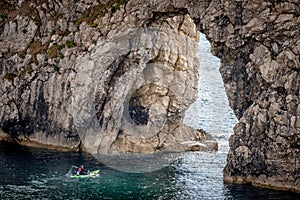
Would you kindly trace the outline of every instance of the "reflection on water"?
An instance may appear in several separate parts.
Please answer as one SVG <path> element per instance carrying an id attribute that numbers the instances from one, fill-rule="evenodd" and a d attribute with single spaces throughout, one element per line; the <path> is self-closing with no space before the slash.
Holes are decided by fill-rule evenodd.
<path id="1" fill-rule="evenodd" d="M 199 98 L 186 113 L 185 123 L 198 128 L 203 128 L 213 134 L 219 142 L 219 151 L 214 153 L 200 152 L 193 152 L 181 154 L 166 154 L 150 156 L 135 156 L 131 158 L 123 159 L 127 156 L 93 156 L 86 154 L 59 152 L 4 143 L 0 143 L 0 199 L 70 199 L 200 199 L 290 199 L 299 199 L 298 195 L 293 193 L 263 189 L 245 185 L 223 184 L 223 171 L 226 161 L 226 155 L 228 151 L 228 137 L 236 120 L 228 105 L 218 70 L 218 59 L 211 57 L 209 44 L 201 34 L 201 43 L 199 47 L 201 58 Z M 100 177 L 83 179 L 72 179 L 65 176 L 71 166 L 81 164 L 90 170 L 101 169 Z M 131 173 L 133 172 L 144 172 L 142 173 Z M 152 169 L 160 169 L 155 171 Z"/>

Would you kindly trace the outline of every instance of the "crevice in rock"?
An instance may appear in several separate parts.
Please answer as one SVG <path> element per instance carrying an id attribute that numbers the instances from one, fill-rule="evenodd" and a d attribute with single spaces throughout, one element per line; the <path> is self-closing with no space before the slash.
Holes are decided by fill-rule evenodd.
<path id="1" fill-rule="evenodd" d="M 113 109 L 107 111 L 105 118 L 103 113 L 107 110 L 114 99 L 113 92 L 119 80 L 133 69 L 141 67 L 149 60 L 155 60 L 152 64 L 167 68 L 172 66 L 171 60 L 180 65 L 175 67 L 178 83 L 182 83 L 182 88 L 169 80 L 172 85 L 164 84 L 182 91 L 185 97 L 188 93 L 187 80 L 180 79 L 185 75 L 180 73 L 197 62 L 193 58 L 186 58 L 187 62 L 180 63 L 176 53 L 186 56 L 194 51 L 193 46 L 179 52 L 174 51 L 178 47 L 170 45 L 177 41 L 177 46 L 197 41 L 197 32 L 189 32 L 196 22 L 197 29 L 205 33 L 212 45 L 212 52 L 222 60 L 221 71 L 231 105 L 240 121 L 232 138 L 224 179 L 243 182 L 260 184 L 258 175 L 272 174 L 265 178 L 263 184 L 299 191 L 299 184 L 287 178 L 289 176 L 296 180 L 295 170 L 286 165 L 295 166 L 289 155 L 299 156 L 297 136 L 289 137 L 289 134 L 299 132 L 299 41 L 299 7 L 292 1 L 233 2 L 227 1 L 140 1 L 138 5 L 133 1 L 83 1 L 79 2 L 69 1 L 10 1 L 0 1 L 0 23 L 1 39 L 0 60 L 1 80 L 0 100 L 1 126 L 13 135 L 23 130 L 30 137 L 41 132 L 47 137 L 57 136 L 75 138 L 77 133 L 72 123 L 73 111 L 71 96 L 76 101 L 83 93 L 78 92 L 75 97 L 71 90 L 77 87 L 74 83 L 86 84 L 91 77 L 89 69 L 96 70 L 87 59 L 91 58 L 97 60 L 100 52 L 111 52 L 117 49 L 123 51 L 122 46 L 108 46 L 102 45 L 109 40 L 114 41 L 116 35 L 121 36 L 126 35 L 135 29 L 146 28 L 154 29 L 158 32 L 148 32 L 143 39 L 147 43 L 140 43 L 150 49 L 146 58 L 136 59 L 130 53 L 116 57 L 114 63 L 108 63 L 114 59 L 101 60 L 98 67 L 109 66 L 109 68 L 99 70 L 98 83 L 91 83 L 97 95 L 82 98 L 93 98 L 92 110 L 97 112 L 96 116 L 104 132 L 108 126 L 114 135 L 119 131 L 112 131 L 118 123 L 111 113 Z M 192 95 L 186 102 L 176 102 L 179 98 L 172 97 L 164 102 L 169 107 L 167 113 L 168 119 L 166 123 L 171 126 L 171 122 L 180 124 L 183 116 L 184 104 L 189 105 L 193 99 Z M 177 135 L 173 131 L 182 128 L 188 132 L 192 130 L 183 127 L 167 127 L 163 132 L 165 137 Z M 286 163 L 283 170 L 271 162 Z M 122 114 L 122 103 L 113 111 Z M 166 77 L 155 80 L 160 81 L 176 73 L 165 73 Z M 65 124 L 65 128 L 57 120 L 66 118 Z M 156 147 L 151 146 L 140 151 L 151 151 Z M 193 40 L 189 41 L 179 39 L 183 35 Z M 185 30 L 181 30 L 183 25 L 183 19 L 188 25 Z M 133 144 L 128 137 L 126 139 L 133 151 Z M 71 82 L 71 87 L 65 90 L 66 82 Z M 147 106 L 142 105 L 135 110 L 144 110 Z M 256 160 L 253 165 L 242 165 L 251 161 Z M 63 73 L 72 68 L 76 73 Z M 135 121 L 139 124 L 145 124 L 147 120 Z M 264 94 L 269 94 L 270 99 L 264 98 Z M 56 87 L 47 86 L 59 82 Z M 275 168 L 279 171 L 272 177 Z M 10 35 L 15 36 L 15 40 L 11 40 Z M 191 76 L 197 71 L 191 70 Z M 158 138 L 161 143 L 165 138 Z M 135 49 L 143 50 L 144 46 Z M 103 50 L 99 48 L 108 48 L 108 51 Z M 29 25 L 33 29 L 30 34 Z M 251 149 L 254 154 L 248 154 Z M 164 45 L 166 51 L 160 47 Z M 84 62 L 87 66 L 79 64 Z M 138 51 L 143 56 L 144 52 Z M 174 102 L 174 108 L 170 107 Z M 189 14 L 194 21 L 190 20 Z M 257 151 L 252 150 L 257 147 Z"/>

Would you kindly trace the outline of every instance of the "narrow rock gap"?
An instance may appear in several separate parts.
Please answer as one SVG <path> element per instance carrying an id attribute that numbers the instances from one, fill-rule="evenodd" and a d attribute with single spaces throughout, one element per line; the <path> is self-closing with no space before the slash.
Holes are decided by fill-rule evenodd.
<path id="1" fill-rule="evenodd" d="M 185 123 L 195 128 L 201 128 L 210 133 L 218 140 L 221 151 L 228 151 L 228 145 L 229 135 L 233 133 L 233 127 L 238 122 L 232 110 L 229 106 L 228 100 L 226 95 L 223 81 L 219 71 L 220 61 L 219 59 L 211 54 L 209 41 L 205 37 L 205 35 L 201 33 L 200 37 L 200 41 L 198 46 L 198 50 L 200 59 L 199 74 L 198 95 L 198 99 L 192 104 L 185 114 L 184 123 Z"/>

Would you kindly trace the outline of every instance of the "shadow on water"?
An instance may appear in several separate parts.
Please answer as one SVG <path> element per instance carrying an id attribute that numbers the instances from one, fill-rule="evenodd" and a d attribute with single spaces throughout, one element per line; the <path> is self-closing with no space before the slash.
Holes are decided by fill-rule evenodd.
<path id="1" fill-rule="evenodd" d="M 228 151 L 228 137 L 236 120 L 232 112 L 229 108 L 223 85 L 218 72 L 218 59 L 211 57 L 209 44 L 202 33 L 201 38 L 202 43 L 198 46 L 201 57 L 199 92 L 200 96 L 186 113 L 185 122 L 197 128 L 203 128 L 212 133 L 219 143 L 219 151 L 214 153 L 202 152 L 191 152 L 180 155 L 176 154 L 168 154 L 148 156 L 135 156 L 131 157 L 125 156 L 94 156 L 87 154 L 54 151 L 37 148 L 26 147 L 10 143 L 0 142 L 0 200 L 21 199 L 60 199 L 64 200 L 69 199 L 143 199 L 225 199 L 249 200 L 253 199 L 292 200 L 300 199 L 300 195 L 295 193 L 257 188 L 247 185 L 223 184 L 223 170 L 226 163 L 226 155 Z M 78 166 L 82 164 L 89 170 L 100 169 L 100 177 L 83 179 L 72 179 L 65 176 L 72 165 Z"/>
<path id="2" fill-rule="evenodd" d="M 209 156 L 209 153 L 190 153 L 185 155 L 169 165 L 155 171 L 144 173 L 129 173 L 111 168 L 105 165 L 91 155 L 83 153 L 60 152 L 36 148 L 26 147 L 15 144 L 0 142 L 1 167 L 0 174 L 0 199 L 300 199 L 297 194 L 257 188 L 251 186 L 239 185 L 219 184 L 222 178 L 216 168 L 207 173 L 206 167 L 209 163 L 203 163 L 198 159 L 205 156 Z M 88 169 L 101 169 L 100 177 L 83 179 L 72 179 L 65 176 L 71 166 L 83 164 Z M 137 168 L 140 162 L 136 162 Z"/>
<path id="3" fill-rule="evenodd" d="M 228 197 L 230 199 L 254 200 L 299 200 L 300 196 L 300 194 L 298 194 L 286 191 L 280 191 L 263 188 L 259 188 L 249 185 L 226 184 L 225 184 L 226 194 L 225 192 L 224 197 Z"/>
<path id="4" fill-rule="evenodd" d="M 0 143 L 0 153 L 1 159 L 0 163 L 1 167 L 0 176 L 0 199 L 156 199 L 160 197 L 167 199 L 173 198 L 174 190 L 173 192 L 176 170 L 174 166 L 170 166 L 154 172 L 144 173 L 128 173 L 110 168 L 104 165 L 91 155 L 83 153 L 82 154 L 76 153 L 60 152 L 36 148 L 25 147 L 16 144 L 6 143 Z M 97 178 L 77 179 L 67 178 L 65 175 L 71 166 L 83 164 L 88 169 L 101 169 L 101 176 Z"/>

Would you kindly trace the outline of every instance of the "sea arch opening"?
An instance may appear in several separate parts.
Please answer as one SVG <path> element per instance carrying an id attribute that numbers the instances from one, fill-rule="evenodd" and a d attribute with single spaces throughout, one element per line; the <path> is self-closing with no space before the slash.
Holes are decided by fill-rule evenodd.
<path id="1" fill-rule="evenodd" d="M 232 109 L 229 105 L 228 98 L 225 91 L 224 84 L 223 80 L 219 71 L 220 63 L 220 59 L 211 53 L 211 45 L 204 33 L 200 33 L 200 40 L 198 44 L 198 53 L 200 58 L 199 71 L 198 92 L 198 96 L 197 100 L 193 103 L 185 113 L 184 123 L 198 129 L 201 128 L 213 135 L 219 143 L 219 151 L 224 153 L 224 162 L 227 153 L 229 149 L 229 137 L 233 132 L 233 128 L 237 122 L 237 119 Z"/>
<path id="2" fill-rule="evenodd" d="M 228 98 L 225 91 L 223 80 L 219 71 L 220 64 L 220 59 L 211 54 L 211 44 L 206 38 L 205 34 L 201 33 L 198 45 L 198 54 L 200 58 L 198 88 L 198 99 L 185 111 L 184 123 L 196 129 L 203 129 L 212 135 L 218 142 L 219 148 L 217 152 L 190 152 L 185 155 L 177 167 L 179 171 L 183 170 L 187 170 L 193 175 L 193 179 L 184 174 L 180 175 L 177 179 L 177 189 L 191 198 L 195 198 L 188 188 L 182 188 L 182 181 L 188 180 L 200 191 L 202 197 L 212 196 L 203 186 L 209 184 L 211 188 L 214 188 L 214 193 L 215 197 L 220 197 L 225 194 L 231 196 L 231 192 L 225 188 L 223 178 L 223 170 L 226 164 L 226 160 L 229 149 L 229 138 L 232 133 L 233 135 L 233 128 L 238 121 L 232 109 L 229 105 Z"/>

